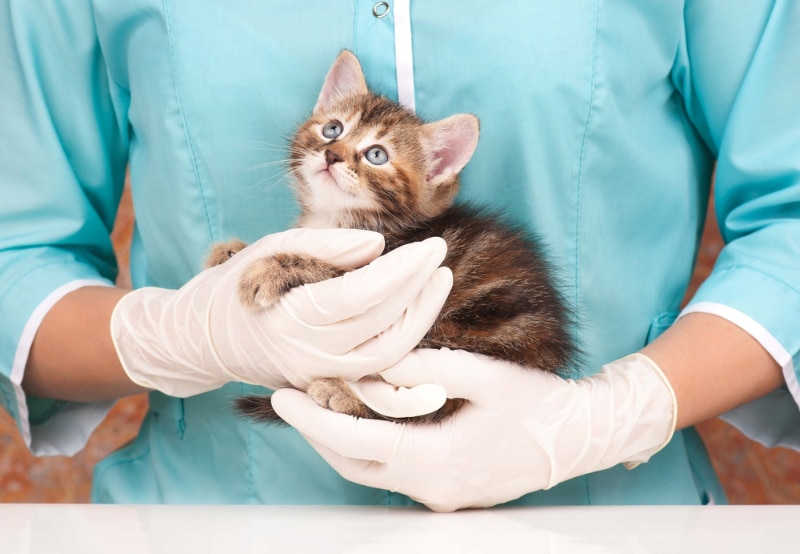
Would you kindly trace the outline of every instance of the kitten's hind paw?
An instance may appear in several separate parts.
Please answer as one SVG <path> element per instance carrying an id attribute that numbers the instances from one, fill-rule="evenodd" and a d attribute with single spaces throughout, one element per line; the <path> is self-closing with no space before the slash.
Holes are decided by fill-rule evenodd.
<path id="1" fill-rule="evenodd" d="M 245 270 L 239 284 L 239 295 L 243 304 L 252 307 L 266 307 L 273 303 L 283 294 L 295 287 L 328 279 L 342 275 L 345 271 L 328 263 L 306 255 L 296 254 L 276 254 L 271 256 L 254 261 Z"/>
<path id="2" fill-rule="evenodd" d="M 306 392 L 317 404 L 332 411 L 362 418 L 373 418 L 377 415 L 360 400 L 347 385 L 343 379 L 339 378 L 322 378 L 312 381 Z"/>

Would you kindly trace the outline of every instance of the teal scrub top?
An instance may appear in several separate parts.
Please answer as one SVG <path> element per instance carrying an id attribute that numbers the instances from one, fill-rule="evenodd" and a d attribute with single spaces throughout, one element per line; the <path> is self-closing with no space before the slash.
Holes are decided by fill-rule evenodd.
<path id="1" fill-rule="evenodd" d="M 800 445 L 798 366 L 800 335 L 800 3 L 792 1 L 571 0 L 518 2 L 398 0 L 379 7 L 373 0 L 230 0 L 1 0 L 0 15 L 0 397 L 34 453 L 75 453 L 109 406 L 27 398 L 20 385 L 33 334 L 47 309 L 68 291 L 88 283 L 112 283 L 117 271 L 110 235 L 128 166 L 136 215 L 131 264 L 133 284 L 177 288 L 199 271 L 210 244 L 234 236 L 249 240 L 290 227 L 299 211 L 287 185 L 287 138 L 312 109 L 327 69 L 343 47 L 357 53 L 371 88 L 412 106 L 429 121 L 465 111 L 480 117 L 482 138 L 465 172 L 460 197 L 500 209 L 544 239 L 569 300 L 580 316 L 580 339 L 587 356 L 579 372 L 591 375 L 604 363 L 638 350 L 675 321 L 690 279 L 716 165 L 715 207 L 726 244 L 713 272 L 686 309 L 724 316 L 754 335 L 782 366 L 788 387 L 746 410 L 751 430 L 771 444 Z M 231 398 L 257 388 L 233 383 L 222 389 L 183 400 L 151 393 L 150 409 L 137 439 L 96 466 L 93 499 L 102 502 L 409 504 L 405 496 L 350 483 L 336 474 L 293 429 L 248 424 L 231 413 Z M 618 466 L 518 499 L 517 504 L 692 504 L 725 500 L 699 439 L 692 430 L 680 433 L 648 463 L 630 471 Z"/>

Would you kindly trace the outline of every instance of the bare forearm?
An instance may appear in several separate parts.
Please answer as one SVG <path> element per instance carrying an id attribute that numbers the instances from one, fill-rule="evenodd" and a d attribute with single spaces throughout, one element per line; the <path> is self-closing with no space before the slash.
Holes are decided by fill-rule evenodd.
<path id="1" fill-rule="evenodd" d="M 23 382 L 23 389 L 29 394 L 43 397 L 77 401 L 90 401 L 110 399 L 142 392 L 142 388 L 130 381 L 121 366 L 112 342 L 109 327 L 111 314 L 118 300 L 129 291 L 107 287 L 84 287 L 65 296 L 48 312 L 38 330 L 31 349 Z"/>
<path id="2" fill-rule="evenodd" d="M 703 313 L 691 313 L 680 319 L 658 339 L 642 351 L 659 365 L 669 380 L 676 394 L 678 405 L 677 428 L 683 428 L 713 417 L 770 392 L 785 383 L 780 367 L 765 349 L 750 335 L 734 324 L 720 317 Z"/>

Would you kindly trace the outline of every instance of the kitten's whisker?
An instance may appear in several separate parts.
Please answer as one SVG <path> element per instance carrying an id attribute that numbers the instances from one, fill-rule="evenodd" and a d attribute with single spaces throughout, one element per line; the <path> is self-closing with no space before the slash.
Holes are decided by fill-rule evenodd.
<path id="1" fill-rule="evenodd" d="M 289 142 L 281 143 L 276 143 L 264 141 L 253 139 L 249 140 L 243 140 L 237 141 L 241 144 L 246 144 L 258 146 L 265 146 L 284 149 L 289 146 Z"/>
<path id="2" fill-rule="evenodd" d="M 261 194 L 268 192 L 274 189 L 279 186 L 286 177 L 285 175 L 283 176 L 272 176 L 268 178 L 257 181 L 247 186 L 252 190 L 254 190 Z"/>
<path id="3" fill-rule="evenodd" d="M 261 193 L 271 190 L 286 181 L 293 181 L 297 171 L 289 166 L 289 159 L 281 163 L 283 167 L 282 171 L 271 171 L 261 179 L 248 185 L 248 189 L 257 190 Z M 277 163 L 263 164 L 254 166 L 250 168 L 240 168 L 240 171 L 254 171 L 260 169 L 268 169 L 280 165 Z"/>
<path id="4" fill-rule="evenodd" d="M 284 160 L 278 160 L 270 162 L 265 162 L 251 165 L 247 166 L 239 166 L 237 169 L 245 171 L 252 171 L 262 169 L 266 169 L 277 166 L 285 165 L 289 164 L 291 160 L 288 159 Z"/>

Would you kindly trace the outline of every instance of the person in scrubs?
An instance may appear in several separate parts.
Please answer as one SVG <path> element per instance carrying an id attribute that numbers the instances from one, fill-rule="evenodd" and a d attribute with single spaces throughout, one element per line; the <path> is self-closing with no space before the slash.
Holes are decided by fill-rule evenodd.
<path id="1" fill-rule="evenodd" d="M 222 3 L 210 0 L 41 0 L 1 0 L 0 7 L 0 397 L 34 454 L 75 454 L 117 397 L 149 390 L 149 411 L 137 439 L 96 465 L 92 500 L 110 502 L 426 505 L 440 511 L 501 504 L 699 504 L 726 501 L 693 424 L 720 413 L 764 444 L 800 447 L 800 102 L 800 5 L 789 0 L 730 3 L 722 0 L 489 3 L 397 1 Z M 580 324 L 576 332 L 585 355 L 570 381 L 461 351 L 413 350 L 448 293 L 451 276 L 439 266 L 445 247 L 435 238 L 380 258 L 382 237 L 352 230 L 288 230 L 299 212 L 286 182 L 287 138 L 313 108 L 326 72 L 342 48 L 359 56 L 369 86 L 433 121 L 462 111 L 481 118 L 481 142 L 462 176 L 460 198 L 497 208 L 544 239 Z M 354 381 L 377 370 L 412 396 L 411 411 L 430 401 L 418 391 L 435 389 L 470 401 L 456 417 L 436 426 L 414 426 L 358 420 L 319 408 L 301 391 L 320 366 Z M 348 280 L 335 279 L 296 290 L 267 313 L 246 312 L 236 303 L 235 284 L 244 262 L 286 247 L 358 268 Z M 130 261 L 134 292 L 114 287 L 116 264 L 110 237 L 127 167 L 137 217 Z M 715 173 L 714 204 L 726 244 L 710 277 L 684 306 Z M 237 395 L 275 390 L 274 405 L 291 427 L 263 426 L 239 419 L 229 407 Z M 210 244 L 235 236 L 253 244 L 229 264 L 200 272 Z"/>

